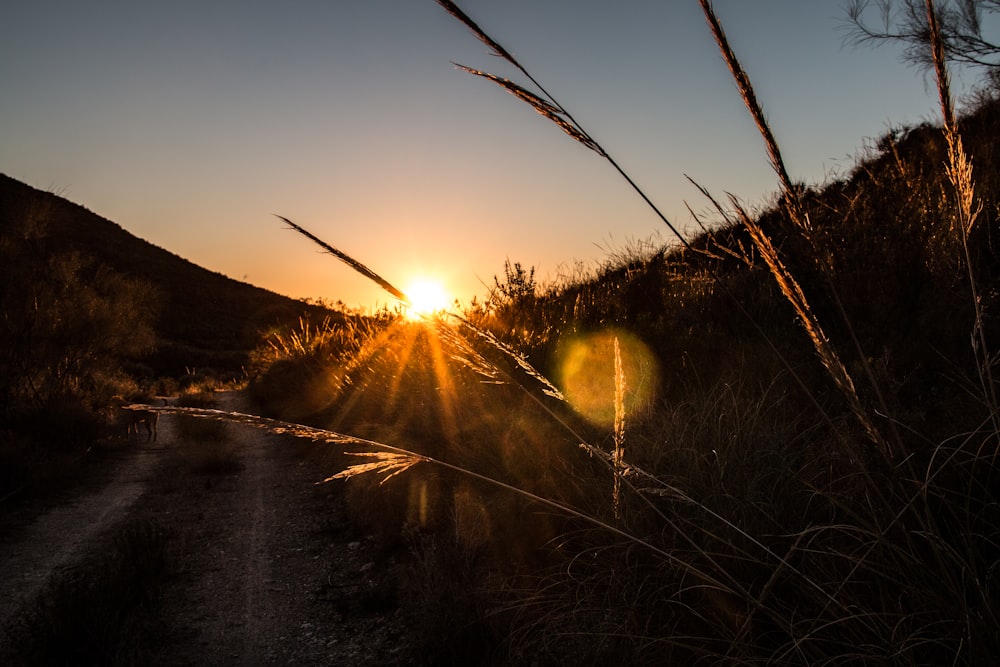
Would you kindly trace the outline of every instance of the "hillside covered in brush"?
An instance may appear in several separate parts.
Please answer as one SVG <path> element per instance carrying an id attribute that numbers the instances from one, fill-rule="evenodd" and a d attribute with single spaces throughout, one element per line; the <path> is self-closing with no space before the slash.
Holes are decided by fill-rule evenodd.
<path id="1" fill-rule="evenodd" d="M 959 121 L 972 166 L 978 216 L 965 240 L 956 217 L 956 191 L 946 172 L 947 146 L 941 127 L 929 124 L 897 129 L 874 141 L 844 178 L 814 187 L 800 186 L 800 197 L 813 230 L 807 236 L 789 220 L 782 197 L 753 214 L 753 222 L 768 235 L 788 273 L 797 281 L 819 324 L 855 374 L 873 373 L 857 387 L 871 401 L 879 390 L 905 411 L 933 413 L 926 401 L 948 395 L 983 416 L 968 400 L 969 388 L 981 389 L 979 339 L 972 336 L 979 314 L 985 341 L 1000 342 L 995 303 L 1000 272 L 996 234 L 1000 189 L 995 153 L 1000 145 L 1000 101 L 983 94 Z M 484 323 L 527 351 L 539 367 L 555 372 L 549 365 L 560 338 L 574 332 L 618 326 L 640 336 L 667 368 L 662 377 L 664 395 L 683 395 L 690 378 L 681 369 L 697 370 L 702 382 L 753 366 L 768 365 L 767 377 L 794 371 L 809 379 L 811 390 L 825 396 L 822 365 L 795 311 L 737 212 L 725 201 L 705 199 L 704 230 L 686 245 L 625 249 L 587 280 L 567 281 L 542 292 L 499 286 L 509 294 L 480 311 Z M 949 423 L 967 413 L 964 409 L 936 416 Z"/>
<path id="2" fill-rule="evenodd" d="M 356 340 L 346 359 L 340 342 L 322 352 L 270 360 L 282 373 L 262 372 L 251 388 L 272 414 L 362 438 L 358 462 L 328 451 L 328 468 L 344 467 L 353 514 L 391 547 L 405 550 L 410 568 L 401 585 L 413 623 L 436 664 L 613 662 L 617 664 L 985 664 L 1000 652 L 1000 520 L 996 465 L 1000 418 L 995 365 L 1000 344 L 1000 263 L 995 243 L 1000 187 L 994 153 L 1000 139 L 1000 100 L 983 92 L 959 118 L 957 130 L 973 170 L 956 176 L 946 130 L 930 124 L 895 130 L 871 144 L 843 179 L 781 195 L 756 212 L 707 193 L 702 234 L 662 248 L 625 248 L 593 274 L 540 289 L 530 268 L 509 262 L 488 295 L 457 318 L 391 323 Z M 297 385 L 288 378 L 323 378 Z"/>
<path id="3" fill-rule="evenodd" d="M 52 193 L 40 191 L 0 173 L 0 235 L 14 237 L 15 243 L 38 262 L 45 263 L 55 256 L 74 252 L 94 269 L 102 267 L 151 286 L 149 309 L 155 316 L 156 349 L 145 360 L 156 372 L 176 375 L 188 368 L 210 366 L 237 372 L 245 362 L 249 351 L 259 344 L 261 333 L 272 327 L 293 322 L 303 313 L 311 312 L 321 317 L 332 314 L 328 311 L 213 272 L 138 238 L 115 223 Z"/>

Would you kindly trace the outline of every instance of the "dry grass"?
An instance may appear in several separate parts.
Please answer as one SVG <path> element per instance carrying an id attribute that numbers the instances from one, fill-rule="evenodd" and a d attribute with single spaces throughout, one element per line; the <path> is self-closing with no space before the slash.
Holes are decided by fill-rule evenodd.
<path id="1" fill-rule="evenodd" d="M 513 661 L 543 665 L 606 659 L 622 664 L 983 664 L 999 651 L 1000 606 L 995 569 L 1000 547 L 995 479 L 996 417 L 986 333 L 993 327 L 987 298 L 997 287 L 996 257 L 977 233 L 1000 197 L 974 183 L 955 117 L 945 108 L 945 137 L 921 130 L 890 138 L 846 180 L 814 193 L 794 186 L 751 87 L 709 2 L 701 2 L 709 24 L 762 136 L 782 191 L 773 208 L 754 216 L 733 200 L 730 212 L 710 198 L 723 222 L 677 248 L 630 253 L 586 282 L 563 284 L 447 321 L 390 322 L 338 359 L 316 353 L 308 327 L 270 349 L 272 367 L 293 359 L 332 381 L 325 405 L 309 412 L 309 424 L 196 408 L 158 408 L 195 417 L 246 424 L 351 450 L 365 462 L 340 465 L 328 482 L 351 484 L 352 506 L 375 534 L 409 548 L 414 608 L 448 621 L 423 625 L 429 644 L 453 648 L 434 656 L 441 662 Z M 654 398 L 632 408 L 642 378 L 624 362 L 624 338 L 611 337 L 614 365 L 597 384 L 608 387 L 608 423 L 589 422 L 578 413 L 557 372 L 558 349 L 569 336 L 618 330 L 635 333 L 662 363 Z M 494 52 L 514 64 L 540 93 L 480 71 L 609 161 L 607 152 L 504 49 L 454 3 L 440 2 Z M 406 296 L 357 260 L 297 227 L 309 238 L 401 299 Z M 313 375 L 279 385 L 290 411 L 314 392 Z M 879 236 L 887 218 L 900 221 L 892 243 Z M 898 267 L 901 278 L 884 275 L 886 264 Z"/>

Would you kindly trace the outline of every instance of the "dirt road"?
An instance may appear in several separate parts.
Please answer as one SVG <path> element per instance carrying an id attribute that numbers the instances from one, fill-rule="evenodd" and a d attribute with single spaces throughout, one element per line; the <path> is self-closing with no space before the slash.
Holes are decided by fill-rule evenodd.
<path id="1" fill-rule="evenodd" d="M 36 507 L 21 507 L 11 516 L 5 517 L 7 524 L 14 524 L 0 539 L 0 626 L 4 627 L 23 604 L 30 602 L 43 588 L 53 575 L 74 565 L 83 557 L 89 545 L 127 517 L 138 499 L 145 493 L 151 473 L 157 466 L 163 447 L 142 446 L 127 456 L 108 460 L 108 466 L 97 474 L 96 487 L 77 497 L 66 497 L 39 513 Z M 166 441 L 170 442 L 170 429 L 168 425 Z"/>
<path id="2" fill-rule="evenodd" d="M 153 520 L 170 534 L 170 573 L 163 589 L 158 628 L 149 639 L 158 665 L 234 665 L 311 664 L 411 665 L 396 608 L 390 560 L 376 552 L 373 542 L 355 530 L 345 515 L 339 487 L 315 484 L 329 474 L 306 455 L 310 445 L 240 425 L 209 423 L 164 414 L 158 439 L 125 451 L 103 485 L 71 501 L 54 506 L 8 534 L 0 548 L 0 622 L 8 620 L 59 571 L 75 564 L 99 540 L 127 520 Z M 220 409 L 246 411 L 242 395 L 237 393 L 219 394 Z"/>

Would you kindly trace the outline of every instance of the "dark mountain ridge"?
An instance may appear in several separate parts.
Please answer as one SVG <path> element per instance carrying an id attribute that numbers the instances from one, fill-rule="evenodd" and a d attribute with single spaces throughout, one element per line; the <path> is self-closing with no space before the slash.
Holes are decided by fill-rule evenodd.
<path id="1" fill-rule="evenodd" d="M 145 361 L 157 374 L 176 375 L 189 368 L 210 366 L 221 370 L 236 371 L 245 363 L 248 353 L 260 342 L 262 333 L 272 327 L 292 322 L 306 312 L 314 317 L 342 316 L 336 312 L 233 279 L 202 267 L 133 235 L 117 224 L 55 194 L 39 190 L 0 173 L 0 233 L 8 233 L 31 217 L 45 230 L 36 239 L 40 260 L 60 252 L 75 251 L 117 272 L 153 285 L 158 294 L 156 329 L 158 341 L 157 348 Z"/>

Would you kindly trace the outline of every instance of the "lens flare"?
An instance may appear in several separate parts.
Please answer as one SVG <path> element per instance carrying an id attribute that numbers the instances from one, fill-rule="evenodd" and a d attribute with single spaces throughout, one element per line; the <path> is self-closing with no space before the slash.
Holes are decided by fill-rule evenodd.
<path id="1" fill-rule="evenodd" d="M 635 336 L 623 330 L 609 329 L 575 336 L 561 343 L 557 352 L 558 382 L 571 406 L 590 422 L 603 427 L 613 427 L 615 422 L 615 400 L 616 378 L 614 342 L 617 337 L 620 350 L 621 367 L 624 377 L 624 412 L 627 417 L 648 406 L 654 398 L 659 377 L 658 365 L 654 356 L 647 346 Z"/>

